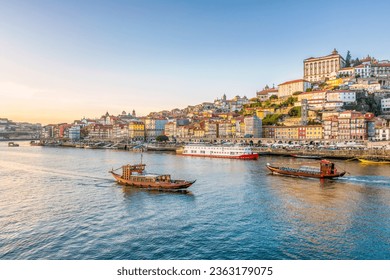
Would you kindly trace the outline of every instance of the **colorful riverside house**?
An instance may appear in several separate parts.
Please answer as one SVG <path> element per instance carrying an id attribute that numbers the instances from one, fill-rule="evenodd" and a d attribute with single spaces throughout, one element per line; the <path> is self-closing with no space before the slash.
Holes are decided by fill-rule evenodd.
<path id="1" fill-rule="evenodd" d="M 329 117 L 323 120 L 324 132 L 324 139 L 351 140 L 367 140 L 370 136 L 370 140 L 371 139 L 375 138 L 375 126 L 374 115 L 370 113 L 364 114 L 360 112 L 354 111 L 345 111 L 336 116 Z"/>
<path id="2" fill-rule="evenodd" d="M 308 125 L 304 126 L 270 126 L 262 127 L 265 131 L 264 138 L 272 138 L 280 140 L 318 140 L 323 138 L 323 127 L 320 125 Z M 274 137 L 271 135 L 274 134 Z"/>
<path id="3" fill-rule="evenodd" d="M 144 141 L 145 139 L 145 126 L 143 122 L 141 121 L 134 120 L 129 122 L 129 138 L 133 141 Z"/>
<path id="4" fill-rule="evenodd" d="M 92 125 L 88 125 L 87 128 L 88 135 L 90 138 L 103 139 L 111 139 L 112 137 L 113 131 L 113 127 L 112 125 L 94 124 L 90 124 Z"/>

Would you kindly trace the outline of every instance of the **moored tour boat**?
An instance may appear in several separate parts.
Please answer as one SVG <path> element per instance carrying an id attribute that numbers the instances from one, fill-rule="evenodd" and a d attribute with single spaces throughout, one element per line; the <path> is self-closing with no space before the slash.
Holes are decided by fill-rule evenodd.
<path id="1" fill-rule="evenodd" d="M 267 168 L 274 174 L 284 175 L 286 176 L 305 177 L 325 179 L 328 178 L 330 179 L 344 176 L 346 172 L 344 171 L 341 172 L 337 170 L 334 163 L 327 160 L 320 160 L 320 167 L 306 166 L 301 166 L 296 168 L 281 166 L 283 167 L 274 166 L 268 163 L 267 164 Z"/>
<path id="2" fill-rule="evenodd" d="M 291 154 L 292 157 L 299 158 L 314 159 L 321 159 L 321 156 L 315 155 L 311 155 L 295 154 Z"/>
<path id="3" fill-rule="evenodd" d="M 137 187 L 142 188 L 160 190 L 176 190 L 185 189 L 191 186 L 196 180 L 191 181 L 181 180 L 172 180 L 170 175 L 166 174 L 161 175 L 155 174 L 149 174 L 145 172 L 145 166 L 147 165 L 140 163 L 142 164 L 129 165 L 125 165 L 117 169 L 122 169 L 122 175 L 115 173 L 114 170 L 109 171 L 113 176 L 119 184 L 124 185 Z"/>
<path id="4" fill-rule="evenodd" d="M 9 142 L 8 145 L 10 147 L 19 147 L 19 144 L 13 142 Z"/>
<path id="5" fill-rule="evenodd" d="M 177 153 L 186 156 L 206 157 L 217 158 L 242 159 L 243 160 L 255 160 L 259 157 L 258 153 L 253 153 L 251 146 L 233 145 L 218 145 L 196 144 L 189 145 L 185 145 L 182 149 L 177 151 Z"/>

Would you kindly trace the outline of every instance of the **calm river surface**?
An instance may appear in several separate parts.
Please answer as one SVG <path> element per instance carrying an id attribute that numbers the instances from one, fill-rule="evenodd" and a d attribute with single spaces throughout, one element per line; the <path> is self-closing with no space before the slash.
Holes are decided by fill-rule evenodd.
<path id="1" fill-rule="evenodd" d="M 335 161 L 342 168 L 351 173 L 338 180 L 322 182 L 316 179 L 303 179 L 270 175 L 264 166 L 268 162 L 287 164 L 309 160 L 280 157 L 261 157 L 256 161 L 181 157 L 171 153 L 143 153 L 143 162 L 147 164 L 147 171 L 155 173 L 170 173 L 174 179 L 198 179 L 187 193 L 155 192 L 118 186 L 107 171 L 128 163 L 139 163 L 141 154 L 123 151 L 65 148 L 31 147 L 28 142 L 20 142 L 20 147 L 8 147 L 6 142 L 0 142 L 0 259 L 204 259 L 223 259 L 390 259 L 390 166 L 368 166 L 355 162 Z"/>

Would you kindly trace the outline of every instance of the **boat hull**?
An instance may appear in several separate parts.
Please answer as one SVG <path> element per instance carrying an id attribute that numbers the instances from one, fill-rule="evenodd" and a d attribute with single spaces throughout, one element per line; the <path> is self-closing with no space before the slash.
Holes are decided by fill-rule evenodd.
<path id="1" fill-rule="evenodd" d="M 312 155 L 303 155 L 295 154 L 291 154 L 292 157 L 299 158 L 314 159 L 321 159 L 321 157 L 320 156 Z"/>
<path id="2" fill-rule="evenodd" d="M 118 183 L 122 185 L 135 187 L 140 188 L 158 190 L 176 190 L 185 189 L 191 186 L 196 180 L 192 181 L 178 180 L 173 180 L 170 182 L 144 182 L 140 181 L 136 182 L 131 180 L 124 179 L 121 175 L 117 174 L 114 172 L 110 171 L 110 172 Z"/>
<path id="3" fill-rule="evenodd" d="M 330 179 L 344 176 L 346 172 L 345 171 L 341 172 L 338 172 L 334 174 L 311 173 L 301 172 L 296 172 L 283 170 L 277 167 L 271 166 L 272 165 L 267 165 L 267 167 L 273 174 L 277 174 L 286 176 L 299 177 L 315 178 L 322 179 Z"/>
<path id="4" fill-rule="evenodd" d="M 390 161 L 378 161 L 370 160 L 359 158 L 358 159 L 361 163 L 368 164 L 390 164 Z"/>

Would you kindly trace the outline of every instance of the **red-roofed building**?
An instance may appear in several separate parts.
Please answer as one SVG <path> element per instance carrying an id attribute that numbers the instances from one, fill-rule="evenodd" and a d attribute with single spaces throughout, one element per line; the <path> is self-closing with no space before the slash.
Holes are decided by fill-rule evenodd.
<path id="1" fill-rule="evenodd" d="M 269 88 L 267 87 L 263 89 L 263 90 L 256 93 L 257 97 L 260 101 L 265 101 L 269 99 L 272 95 L 278 95 L 278 89 L 274 88 Z"/>
<path id="2" fill-rule="evenodd" d="M 293 93 L 298 92 L 304 92 L 309 88 L 311 88 L 311 84 L 309 81 L 302 79 L 296 79 L 298 80 L 294 80 L 288 81 L 278 85 L 278 97 L 280 98 L 292 96 Z"/>

